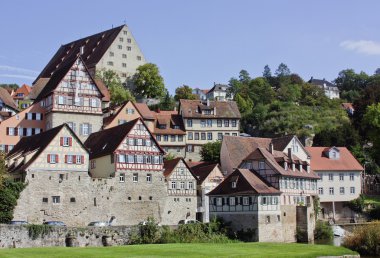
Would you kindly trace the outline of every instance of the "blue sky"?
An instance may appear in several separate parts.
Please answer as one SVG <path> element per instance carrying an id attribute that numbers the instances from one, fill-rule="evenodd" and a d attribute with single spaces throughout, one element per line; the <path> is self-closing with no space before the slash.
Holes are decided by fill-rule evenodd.
<path id="1" fill-rule="evenodd" d="M 157 64 L 165 81 L 166 86 L 172 94 L 175 88 L 184 84 L 194 87 L 211 88 L 214 82 L 227 83 L 231 77 L 237 77 L 240 70 L 245 69 L 254 77 L 261 75 L 264 67 L 268 63 L 273 73 L 279 63 L 285 62 L 291 70 L 307 80 L 311 77 L 334 80 L 342 69 L 351 68 L 371 74 L 380 66 L 380 20 L 378 14 L 380 7 L 380 1 L 330 1 L 326 0 L 312 1 L 291 0 L 285 1 L 203 0 L 140 0 L 132 1 L 112 0 L 102 1 L 96 0 L 38 1 L 5 0 L 0 2 L 0 83 L 31 83 L 61 45 L 69 42 L 122 24 L 126 21 L 139 45 L 148 61 Z"/>

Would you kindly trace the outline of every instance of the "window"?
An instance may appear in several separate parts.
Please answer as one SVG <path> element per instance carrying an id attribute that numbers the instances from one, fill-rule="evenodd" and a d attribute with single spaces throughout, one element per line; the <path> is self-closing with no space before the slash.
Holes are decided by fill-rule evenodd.
<path id="1" fill-rule="evenodd" d="M 334 187 L 330 187 L 329 189 L 329 193 L 330 195 L 334 195 Z"/>
<path id="2" fill-rule="evenodd" d="M 232 127 L 236 127 L 237 125 L 237 120 L 232 120 Z"/>
<path id="3" fill-rule="evenodd" d="M 54 154 L 48 154 L 47 157 L 47 162 L 51 164 L 59 163 L 58 162 L 58 155 Z"/>
<path id="4" fill-rule="evenodd" d="M 262 197 L 261 200 L 261 205 L 267 205 L 267 197 Z"/>
<path id="5" fill-rule="evenodd" d="M 127 42 L 130 43 L 131 43 L 131 38 L 127 38 Z"/>
<path id="6" fill-rule="evenodd" d="M 344 187 L 340 187 L 340 194 L 343 195 L 345 194 L 345 188 Z"/>
<path id="7" fill-rule="evenodd" d="M 112 66 L 113 66 L 113 62 L 112 61 L 108 61 L 107 64 L 107 65 Z"/>
<path id="8" fill-rule="evenodd" d="M 119 178 L 119 182 L 125 182 L 125 174 L 124 173 L 120 173 Z"/>
<path id="9" fill-rule="evenodd" d="M 14 129 L 16 128 L 11 127 L 7 127 L 7 132 L 8 130 L 7 135 L 8 135 L 12 136 L 17 135 L 17 130 Z"/>
<path id="10" fill-rule="evenodd" d="M 355 194 L 355 187 L 350 187 L 350 194 Z"/>
<path id="11" fill-rule="evenodd" d="M 175 142 L 176 138 L 176 136 L 175 135 L 171 135 L 171 142 Z"/>
<path id="12" fill-rule="evenodd" d="M 352 173 L 350 173 L 350 181 L 354 181 L 354 174 Z"/>
<path id="13" fill-rule="evenodd" d="M 200 123 L 201 128 L 202 127 L 206 127 L 206 120 L 201 120 Z"/>
<path id="14" fill-rule="evenodd" d="M 93 161 L 92 159 L 90 163 L 92 164 L 90 164 L 91 168 L 92 169 L 96 168 L 96 160 L 94 159 Z"/>
<path id="15" fill-rule="evenodd" d="M 127 31 L 123 31 L 123 34 L 126 35 L 127 35 Z"/>
<path id="16" fill-rule="evenodd" d="M 127 51 L 131 51 L 131 47 L 129 46 L 127 46 Z"/>
<path id="17" fill-rule="evenodd" d="M 176 182 L 174 181 L 171 182 L 171 187 L 172 189 L 176 189 Z"/>
<path id="18" fill-rule="evenodd" d="M 146 181 L 150 183 L 152 180 L 152 174 L 147 174 L 146 179 Z"/>
<path id="19" fill-rule="evenodd" d="M 122 154 L 119 154 L 118 157 L 118 162 L 121 163 L 125 163 L 126 161 L 126 156 Z"/>
<path id="20" fill-rule="evenodd" d="M 61 137 L 60 140 L 60 146 L 62 146 L 67 147 L 72 145 L 72 138 L 70 137 Z"/>
<path id="21" fill-rule="evenodd" d="M 188 187 L 190 190 L 194 189 L 194 187 L 193 182 L 188 182 Z"/>
<path id="22" fill-rule="evenodd" d="M 91 134 L 92 130 L 92 128 L 91 124 L 87 123 L 83 123 L 82 125 L 81 123 L 81 131 L 80 129 L 81 135 L 83 135 L 85 136 Z"/>
<path id="23" fill-rule="evenodd" d="M 207 138 L 208 140 L 212 140 L 213 139 L 212 135 L 213 136 L 211 132 L 210 132 L 208 133 L 207 134 Z"/>
<path id="24" fill-rule="evenodd" d="M 192 127 L 192 119 L 188 119 L 187 121 L 187 125 L 188 127 Z"/>
<path id="25" fill-rule="evenodd" d="M 223 138 L 223 134 L 222 133 L 218 133 L 218 140 L 222 140 Z"/>
<path id="26" fill-rule="evenodd" d="M 118 45 L 118 49 L 122 49 L 122 45 Z"/>
<path id="27" fill-rule="evenodd" d="M 335 176 L 331 173 L 329 173 L 329 181 L 333 181 L 334 177 Z"/>
<path id="28" fill-rule="evenodd" d="M 144 155 L 136 155 L 137 161 L 137 163 L 141 163 L 139 164 L 143 163 L 143 159 L 144 161 L 143 156 Z"/>
<path id="29" fill-rule="evenodd" d="M 270 223 L 270 216 L 266 216 L 266 223 Z"/>
<path id="30" fill-rule="evenodd" d="M 66 162 L 66 163 L 71 164 L 73 163 L 73 155 L 67 155 L 65 156 Z"/>
<path id="31" fill-rule="evenodd" d="M 97 99 L 93 98 L 91 98 L 91 107 L 98 107 L 98 103 Z"/>
<path id="32" fill-rule="evenodd" d="M 225 127 L 229 127 L 229 120 L 224 120 L 224 125 Z"/>
<path id="33" fill-rule="evenodd" d="M 48 198 L 44 197 L 42 199 L 43 204 L 44 203 L 48 203 Z"/>
<path id="34" fill-rule="evenodd" d="M 70 200 L 71 203 L 75 203 L 76 201 L 75 197 L 71 197 Z"/>
<path id="35" fill-rule="evenodd" d="M 201 140 L 206 140 L 206 133 L 201 133 Z"/>
<path id="36" fill-rule="evenodd" d="M 178 140 L 179 142 L 183 142 L 183 135 L 178 135 Z"/>
<path id="37" fill-rule="evenodd" d="M 344 181 L 344 174 L 342 173 L 339 174 L 339 179 L 340 181 Z"/>
<path id="38" fill-rule="evenodd" d="M 229 203 L 231 206 L 235 206 L 235 197 L 229 197 Z"/>
<path id="39" fill-rule="evenodd" d="M 83 164 L 84 162 L 84 156 L 78 155 L 76 155 L 76 164 Z"/>
<path id="40" fill-rule="evenodd" d="M 76 124 L 72 122 L 67 122 L 67 124 L 70 128 L 72 130 L 75 132 L 76 132 Z"/>
<path id="41" fill-rule="evenodd" d="M 222 127 L 222 120 L 218 119 L 217 122 L 217 127 Z"/>
<path id="42" fill-rule="evenodd" d="M 61 105 L 65 104 L 65 100 L 64 96 L 58 96 L 58 104 Z"/>
<path id="43" fill-rule="evenodd" d="M 137 56 L 137 60 L 140 61 L 142 60 L 141 56 Z"/>
<path id="44" fill-rule="evenodd" d="M 212 127 L 212 121 L 213 120 L 209 119 L 207 121 L 207 127 Z"/>
<path id="45" fill-rule="evenodd" d="M 318 176 L 319 176 L 321 181 L 323 181 L 323 174 L 319 173 Z"/>
<path id="46" fill-rule="evenodd" d="M 52 196 L 52 200 L 53 204 L 57 204 L 60 203 L 60 196 Z"/>
<path id="47" fill-rule="evenodd" d="M 163 137 L 165 138 L 163 139 L 166 143 L 168 140 L 168 135 L 164 135 Z"/>
<path id="48" fill-rule="evenodd" d="M 194 146 L 192 145 L 187 145 L 187 152 L 194 152 Z"/>
<path id="49" fill-rule="evenodd" d="M 112 52 L 109 52 L 109 56 L 112 57 L 114 56 L 114 52 L 110 51 Z"/>
<path id="50" fill-rule="evenodd" d="M 232 136 L 237 136 L 237 133 L 232 133 Z"/>
<path id="51" fill-rule="evenodd" d="M 119 37 L 119 41 L 122 42 L 123 42 L 123 38 L 121 37 Z"/>
<path id="52" fill-rule="evenodd" d="M 216 205 L 218 206 L 222 206 L 223 202 L 222 200 L 224 200 L 220 197 L 219 197 L 217 198 L 216 199 Z"/>
<path id="53" fill-rule="evenodd" d="M 138 182 L 138 174 L 137 173 L 133 173 L 133 182 Z"/>
<path id="54" fill-rule="evenodd" d="M 126 68 L 127 66 L 127 64 L 126 63 L 122 63 L 122 67 Z"/>
<path id="55" fill-rule="evenodd" d="M 180 189 L 185 189 L 185 182 L 180 182 Z"/>
<path id="56" fill-rule="evenodd" d="M 259 163 L 259 170 L 264 170 L 265 168 L 265 162 L 261 161 Z"/>
<path id="57" fill-rule="evenodd" d="M 122 54 L 122 58 L 127 58 L 127 55 L 126 54 Z"/>
<path id="58" fill-rule="evenodd" d="M 193 140 L 193 133 L 192 132 L 188 132 L 188 140 Z"/>
<path id="59" fill-rule="evenodd" d="M 156 139 L 157 141 L 161 141 L 161 135 L 156 135 Z"/>
<path id="60" fill-rule="evenodd" d="M 135 110 L 133 108 L 129 108 L 126 110 L 127 114 L 134 114 Z"/>
<path id="61" fill-rule="evenodd" d="M 234 181 L 232 183 L 231 181 L 231 186 L 232 188 L 236 188 L 237 183 L 238 182 Z"/>

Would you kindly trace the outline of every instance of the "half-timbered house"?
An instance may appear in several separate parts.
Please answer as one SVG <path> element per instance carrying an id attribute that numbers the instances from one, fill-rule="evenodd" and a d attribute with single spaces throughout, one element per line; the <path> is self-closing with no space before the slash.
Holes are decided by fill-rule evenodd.
<path id="1" fill-rule="evenodd" d="M 227 221 L 232 222 L 231 226 L 235 231 L 244 230 L 248 232 L 252 232 L 251 241 L 274 242 L 283 242 L 283 233 L 281 221 L 280 196 L 281 192 L 267 183 L 256 173 L 247 169 L 237 169 L 232 173 L 220 184 L 208 194 L 210 198 L 210 217 L 220 217 Z"/>
<path id="2" fill-rule="evenodd" d="M 216 187 L 224 180 L 224 176 L 221 171 L 219 164 L 215 163 L 203 162 L 189 162 L 187 163 L 190 167 L 197 180 L 197 220 L 204 222 L 210 222 L 209 211 L 209 197 L 207 194 Z"/>
<path id="3" fill-rule="evenodd" d="M 196 179 L 183 158 L 177 158 L 172 160 L 164 162 L 164 173 L 168 194 L 168 196 L 166 204 L 162 223 L 169 225 L 177 225 L 180 220 L 190 219 L 193 220 L 196 218 L 197 201 L 196 188 Z"/>
<path id="4" fill-rule="evenodd" d="M 16 181 L 22 181 L 27 183 L 19 198 L 13 214 L 15 220 L 24 220 L 33 223 L 40 224 L 45 220 L 61 220 L 66 222 L 70 225 L 84 225 L 88 220 L 88 214 L 82 214 L 88 203 L 90 193 L 89 186 L 90 179 L 88 175 L 88 154 L 87 150 L 72 130 L 65 124 L 64 124 L 39 134 L 22 138 L 8 154 L 6 157 L 6 162 L 9 173 Z M 84 196 L 83 193 L 89 193 Z"/>
<path id="5" fill-rule="evenodd" d="M 35 103 L 40 102 L 45 109 L 46 130 L 60 125 L 66 122 L 79 137 L 83 141 L 93 132 L 99 131 L 102 126 L 102 99 L 104 96 L 101 91 L 96 82 L 89 73 L 81 57 L 79 56 L 65 62 L 52 74 L 50 79 L 36 98 Z"/>

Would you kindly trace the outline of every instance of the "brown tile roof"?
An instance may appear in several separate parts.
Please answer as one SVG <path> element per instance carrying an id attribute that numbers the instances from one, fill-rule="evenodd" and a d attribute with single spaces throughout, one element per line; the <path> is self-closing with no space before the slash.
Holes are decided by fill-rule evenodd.
<path id="1" fill-rule="evenodd" d="M 26 169 L 29 165 L 33 163 L 35 159 L 39 156 L 61 130 L 64 126 L 69 130 L 79 143 L 86 149 L 82 143 L 76 135 L 70 128 L 66 123 L 46 131 L 39 134 L 21 138 L 21 139 L 7 155 L 6 158 L 12 158 L 16 156 L 25 155 L 32 152 L 36 151 L 34 155 L 30 158 L 28 162 L 16 168 L 12 168 L 11 172 L 18 170 L 21 171 Z"/>
<path id="2" fill-rule="evenodd" d="M 0 120 L 5 120 L 11 117 L 12 116 L 12 112 L 4 111 L 0 111 Z"/>
<path id="3" fill-rule="evenodd" d="M 181 135 L 185 135 L 186 133 L 182 118 L 182 116 L 175 113 L 173 115 L 173 111 L 169 111 L 165 112 L 160 111 L 160 113 L 154 113 L 156 119 L 155 124 L 154 133 L 157 134 L 162 134 Z M 159 125 L 166 125 L 166 128 L 164 129 L 159 128 Z M 180 128 L 176 129 L 175 130 L 174 126 L 178 126 Z"/>
<path id="4" fill-rule="evenodd" d="M 195 178 L 196 178 L 192 172 L 192 170 L 191 169 L 183 158 L 174 158 L 176 159 L 169 160 L 165 160 L 164 163 L 164 173 L 163 173 L 165 177 L 169 177 L 177 166 L 180 161 L 182 160 L 185 165 L 189 171 L 193 176 Z"/>
<path id="5" fill-rule="evenodd" d="M 232 173 L 220 184 L 207 195 L 250 195 L 255 194 L 253 195 L 260 194 L 280 194 L 281 192 L 273 187 L 257 174 L 253 171 L 246 169 L 237 169 Z M 232 183 L 234 180 L 236 183 L 236 188 L 232 188 Z"/>
<path id="6" fill-rule="evenodd" d="M 91 134 L 87 139 L 84 144 L 90 151 L 90 159 L 92 159 L 108 155 L 113 153 L 125 138 L 130 131 L 139 120 L 143 121 L 139 118 L 131 121 L 114 127 L 97 132 Z M 156 141 L 154 137 L 152 137 L 154 141 L 160 150 L 164 152 Z"/>
<path id="7" fill-rule="evenodd" d="M 353 111 L 354 108 L 352 103 L 343 103 L 341 104 L 342 106 L 345 110 L 350 109 L 352 109 Z"/>
<path id="8" fill-rule="evenodd" d="M 233 101 L 209 101 L 209 105 L 208 107 L 205 101 L 195 100 L 188 100 L 180 99 L 180 109 L 184 118 L 235 118 L 240 119 L 241 117 L 237 104 Z M 213 109 L 216 108 L 216 114 L 210 115 L 201 114 L 200 111 L 206 109 Z"/>
<path id="9" fill-rule="evenodd" d="M 360 164 L 346 147 L 336 147 L 339 151 L 340 155 L 340 159 L 330 159 L 323 153 L 330 148 L 328 147 L 305 147 L 311 155 L 311 168 L 315 171 L 362 171 L 363 167 Z"/>
<path id="10" fill-rule="evenodd" d="M 50 79 L 43 88 L 38 95 L 35 100 L 34 103 L 38 102 L 51 93 L 55 90 L 61 81 L 64 77 L 69 71 L 70 69 L 79 58 L 83 63 L 84 63 L 82 58 L 83 57 L 79 56 L 71 59 L 68 59 L 64 62 L 62 64 L 53 74 Z M 93 80 L 99 91 L 103 97 L 104 97 L 100 89 L 95 80 Z M 87 72 L 91 79 L 92 79 L 92 77 L 88 71 L 86 65 L 84 64 L 84 66 L 87 71 Z"/>
<path id="11" fill-rule="evenodd" d="M 133 103 L 136 108 L 143 118 L 148 120 L 152 120 L 156 117 L 154 117 L 154 113 L 150 110 L 146 103 Z"/>
<path id="12" fill-rule="evenodd" d="M 29 99 L 33 99 L 32 100 L 36 99 L 42 90 L 48 82 L 51 79 L 49 78 L 39 78 L 34 84 L 31 93 L 29 95 Z"/>
<path id="13" fill-rule="evenodd" d="M 215 168 L 216 167 L 220 166 L 219 165 L 218 163 L 200 162 L 188 162 L 189 167 L 192 169 L 193 173 L 197 179 L 198 183 L 202 183 Z"/>
<path id="14" fill-rule="evenodd" d="M 62 66 L 62 63 L 69 59 L 75 58 L 79 54 L 81 46 L 84 46 L 83 60 L 85 60 L 86 67 L 92 68 L 98 63 L 125 25 L 122 25 L 109 30 L 104 31 L 87 37 L 71 42 L 61 46 L 46 66 L 41 72 L 33 83 L 33 84 L 40 78 L 51 78 L 52 73 L 56 72 L 57 68 L 58 67 Z"/>
<path id="15" fill-rule="evenodd" d="M 14 111 L 18 111 L 18 110 L 17 106 L 12 97 L 7 90 L 1 87 L 0 88 L 0 98 L 3 102 L 4 104 L 10 108 L 16 110 Z"/>
<path id="16" fill-rule="evenodd" d="M 306 178 L 319 179 L 319 176 L 311 169 L 309 173 L 303 169 L 300 171 L 297 165 L 295 168 L 295 171 L 292 170 L 292 166 L 290 164 L 287 170 L 285 170 L 281 163 L 280 165 L 276 159 L 276 157 L 285 157 L 286 160 L 289 161 L 289 159 L 285 153 L 279 151 L 275 151 L 272 155 L 267 149 L 259 147 L 256 149 L 243 160 L 260 160 L 265 159 L 276 173 L 283 176 L 303 178 Z M 299 160 L 296 156 L 292 156 L 294 160 Z M 300 163 L 298 162 L 294 162 L 298 164 Z"/>
<path id="17" fill-rule="evenodd" d="M 103 95 L 102 101 L 105 102 L 109 102 L 110 100 L 110 93 L 107 87 L 101 79 L 94 79 L 94 81 Z"/>
<path id="18" fill-rule="evenodd" d="M 29 86 L 25 84 L 24 84 L 16 90 L 13 94 L 12 97 L 15 99 L 23 99 L 29 95 L 32 90 L 33 89 Z M 18 93 L 23 93 L 23 96 L 21 97 L 17 96 Z"/>

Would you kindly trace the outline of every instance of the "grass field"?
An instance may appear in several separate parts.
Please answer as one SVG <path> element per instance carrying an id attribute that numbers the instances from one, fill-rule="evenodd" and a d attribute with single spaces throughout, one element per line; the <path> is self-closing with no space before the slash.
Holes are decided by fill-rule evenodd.
<path id="1" fill-rule="evenodd" d="M 258 257 L 262 258 L 269 257 L 312 257 L 332 255 L 357 254 L 349 249 L 341 247 L 337 247 L 325 245 L 289 244 L 255 243 L 230 243 L 228 244 L 176 244 L 138 245 L 111 247 L 96 247 L 76 248 L 60 247 L 50 248 L 0 249 L 0 257 L 23 257 L 27 258 L 40 257 L 66 257 L 70 258 L 79 257 L 95 257 L 108 258 L 131 257 Z"/>

